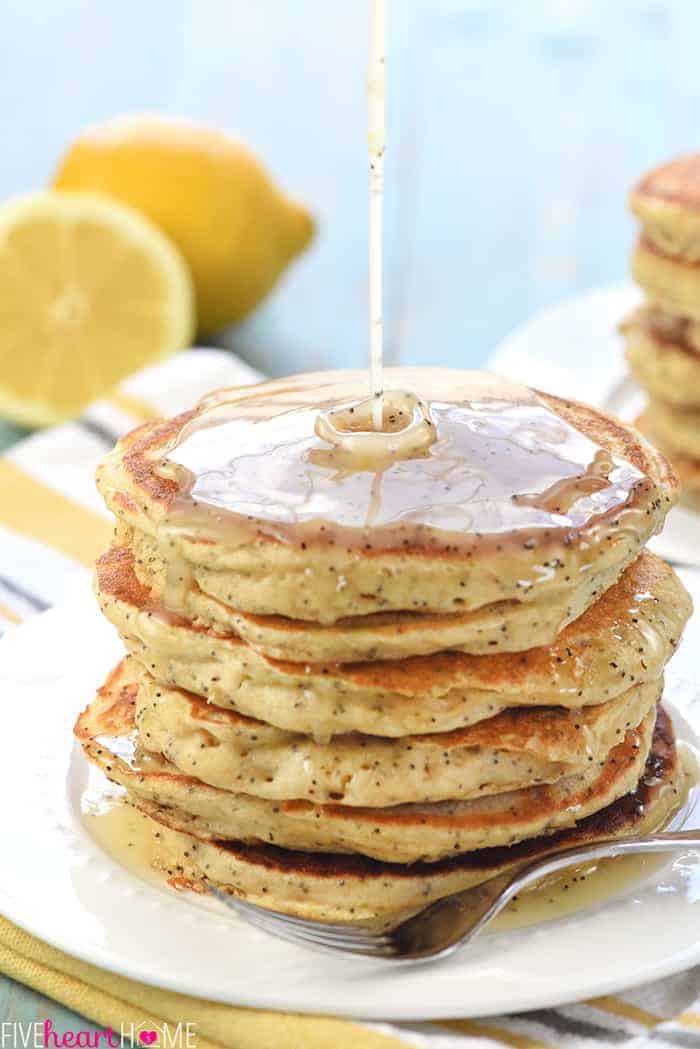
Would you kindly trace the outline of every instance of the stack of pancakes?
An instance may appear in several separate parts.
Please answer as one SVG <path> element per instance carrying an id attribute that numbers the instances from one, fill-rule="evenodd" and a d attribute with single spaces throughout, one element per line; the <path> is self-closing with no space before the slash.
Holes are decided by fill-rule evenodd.
<path id="1" fill-rule="evenodd" d="M 630 208 L 641 222 L 642 230 L 633 255 L 632 272 L 647 297 L 647 303 L 622 324 L 627 346 L 627 358 L 634 376 L 649 395 L 647 408 L 637 422 L 639 428 L 669 455 L 680 478 L 688 504 L 700 506 L 700 154 L 677 159 L 646 174 L 630 194 Z"/>
<path id="2" fill-rule="evenodd" d="M 372 470 L 325 465 L 328 451 L 314 434 L 254 457 L 268 425 L 291 426 L 297 412 L 359 399 L 366 380 L 362 373 L 328 373 L 226 392 L 173 421 L 148 423 L 122 440 L 99 469 L 98 487 L 117 519 L 114 544 L 97 562 L 96 596 L 129 650 L 75 726 L 85 752 L 140 812 L 157 842 L 158 864 L 177 885 L 212 884 L 273 909 L 326 921 L 386 924 L 432 900 L 563 845 L 659 827 L 678 806 L 683 781 L 670 720 L 660 706 L 664 672 L 691 610 L 690 599 L 672 569 L 644 548 L 676 498 L 676 483 L 665 459 L 633 430 L 592 409 L 466 373 L 405 369 L 390 375 L 392 384 L 430 398 L 438 438 L 429 455 Z M 211 471 L 233 497 L 226 510 L 206 506 L 172 466 L 180 442 L 196 432 L 217 444 L 217 409 L 224 404 L 229 427 L 255 422 L 246 441 L 222 453 L 234 466 Z M 479 405 L 517 419 L 507 439 L 484 436 L 487 422 L 461 412 L 472 390 Z M 569 478 L 562 463 L 574 445 L 594 465 Z M 392 527 L 377 500 L 377 485 L 401 512 Z M 367 510 L 373 518 L 360 529 L 334 526 Z M 448 531 L 426 526 L 429 515 L 454 525 Z M 494 494 L 504 478 L 514 478 L 501 503 Z M 303 488 L 305 502 L 284 514 Z M 492 532 L 475 530 L 488 518 Z"/>

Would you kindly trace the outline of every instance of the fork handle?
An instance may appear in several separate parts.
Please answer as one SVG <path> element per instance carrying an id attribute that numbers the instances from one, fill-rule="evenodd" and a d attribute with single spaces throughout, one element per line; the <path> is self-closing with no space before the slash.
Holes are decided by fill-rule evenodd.
<path id="1" fill-rule="evenodd" d="M 532 862 L 521 868 L 508 879 L 504 879 L 503 888 L 495 901 L 482 915 L 470 932 L 470 938 L 474 936 L 506 907 L 516 895 L 540 881 L 569 867 L 594 860 L 608 859 L 628 855 L 676 851 L 686 848 L 700 848 L 700 830 L 695 829 L 602 841 L 586 846 L 574 846 L 568 849 L 559 851 L 550 856 Z"/>
<path id="2" fill-rule="evenodd" d="M 700 848 L 700 829 L 688 830 L 597 842 L 589 846 L 573 847 L 532 863 L 519 870 L 508 887 L 507 892 L 509 900 L 520 891 L 547 876 L 558 872 L 571 865 L 598 859 L 615 858 L 623 855 L 675 851 L 681 848 Z"/>
<path id="3" fill-rule="evenodd" d="M 419 962 L 448 955 L 458 947 L 471 941 L 517 894 L 543 879 L 571 866 L 591 861 L 638 853 L 651 853 L 700 848 L 700 830 L 696 829 L 622 839 L 604 840 L 590 845 L 576 846 L 557 851 L 555 846 L 551 855 L 532 861 L 516 870 L 495 876 L 488 881 L 437 901 L 396 928 L 393 934 L 396 955 L 406 961 Z"/>

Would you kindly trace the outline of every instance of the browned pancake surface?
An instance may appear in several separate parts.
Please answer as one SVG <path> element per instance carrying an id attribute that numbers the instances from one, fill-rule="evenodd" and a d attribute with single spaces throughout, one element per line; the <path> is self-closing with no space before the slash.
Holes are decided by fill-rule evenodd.
<path id="1" fill-rule="evenodd" d="M 700 154 L 690 154 L 675 159 L 670 162 L 653 169 L 643 176 L 632 191 L 632 197 L 637 196 L 652 200 L 668 201 L 692 210 L 700 210 Z"/>

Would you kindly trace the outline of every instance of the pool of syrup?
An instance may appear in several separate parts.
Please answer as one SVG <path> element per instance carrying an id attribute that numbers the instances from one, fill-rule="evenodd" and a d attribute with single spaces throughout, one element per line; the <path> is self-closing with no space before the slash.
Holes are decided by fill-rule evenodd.
<path id="1" fill-rule="evenodd" d="M 179 491 L 164 522 L 164 530 L 223 539 L 235 546 L 254 530 L 294 544 L 313 542 L 353 544 L 364 551 L 410 547 L 468 548 L 489 538 L 502 542 L 515 535 L 518 542 L 536 542 L 543 532 L 569 534 L 606 518 L 609 524 L 629 503 L 645 476 L 629 462 L 612 455 L 559 416 L 532 391 L 486 374 L 412 369 L 386 372 L 399 391 L 414 385 L 434 430 L 434 438 L 414 454 L 353 459 L 338 443 L 319 436 L 318 415 L 341 415 L 365 392 L 361 373 L 355 381 L 332 375 L 304 377 L 213 395 L 180 433 L 158 467 L 163 476 L 177 482 Z M 386 440 L 396 443 L 397 433 L 387 427 Z M 631 527 L 630 519 L 619 520 L 620 527 Z"/>

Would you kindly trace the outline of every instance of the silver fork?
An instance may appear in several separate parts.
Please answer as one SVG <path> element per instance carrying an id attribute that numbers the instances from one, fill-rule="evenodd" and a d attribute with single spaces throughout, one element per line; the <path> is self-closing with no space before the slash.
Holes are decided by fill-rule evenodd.
<path id="1" fill-rule="evenodd" d="M 210 892 L 247 922 L 282 939 L 328 952 L 406 962 L 417 962 L 442 958 L 471 942 L 504 908 L 515 896 L 544 878 L 580 863 L 638 853 L 654 853 L 700 848 L 700 829 L 689 830 L 602 842 L 556 851 L 531 863 L 497 876 L 477 886 L 440 899 L 388 931 L 377 932 L 358 926 L 325 923 L 301 919 L 254 905 L 209 885 Z"/>

